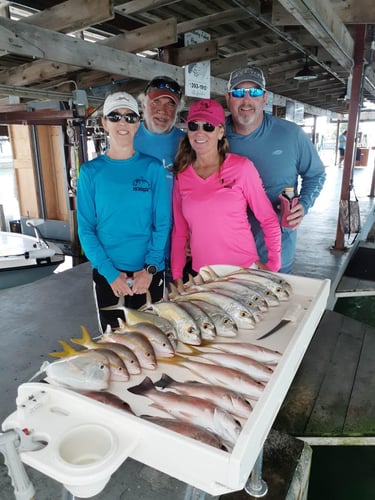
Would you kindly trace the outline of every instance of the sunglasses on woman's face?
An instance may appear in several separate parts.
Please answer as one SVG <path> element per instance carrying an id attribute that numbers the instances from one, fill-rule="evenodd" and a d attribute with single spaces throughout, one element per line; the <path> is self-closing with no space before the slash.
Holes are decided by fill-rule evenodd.
<path id="1" fill-rule="evenodd" d="M 202 128 L 205 132 L 209 132 L 210 133 L 214 131 L 216 127 L 212 124 L 207 122 L 202 124 L 201 125 L 194 121 L 190 121 L 187 125 L 188 126 L 188 130 L 193 132 L 199 130 L 197 129 Z"/>
<path id="2" fill-rule="evenodd" d="M 128 113 L 122 114 L 118 112 L 112 112 L 105 116 L 109 121 L 115 123 L 121 121 L 122 118 L 124 118 L 125 122 L 133 124 L 139 121 L 140 117 L 135 113 Z"/>

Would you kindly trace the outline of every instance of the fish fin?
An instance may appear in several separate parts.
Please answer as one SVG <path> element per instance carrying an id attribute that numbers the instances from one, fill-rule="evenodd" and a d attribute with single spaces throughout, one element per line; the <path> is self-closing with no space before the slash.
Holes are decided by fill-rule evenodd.
<path id="1" fill-rule="evenodd" d="M 134 394 L 141 395 L 147 394 L 149 392 L 155 389 L 154 385 L 151 379 L 152 378 L 150 378 L 146 376 L 143 381 L 139 384 L 135 386 L 126 389 L 130 392 Z"/>
<path id="2" fill-rule="evenodd" d="M 190 288 L 195 286 L 196 284 L 194 278 L 191 274 L 188 274 L 188 281 L 184 284 L 184 288 L 185 290 L 189 290 Z"/>
<path id="3" fill-rule="evenodd" d="M 150 306 L 152 303 L 152 298 L 149 290 L 146 290 L 146 306 Z"/>
<path id="4" fill-rule="evenodd" d="M 165 373 L 163 373 L 160 379 L 154 383 L 155 386 L 164 389 L 170 385 L 171 384 L 175 382 L 175 380 L 171 377 Z"/>
<path id="5" fill-rule="evenodd" d="M 200 285 L 204 284 L 204 281 L 201 275 L 199 274 L 198 273 L 194 279 L 195 283 L 195 284 Z"/>
<path id="6" fill-rule="evenodd" d="M 146 303 L 138 309 L 141 311 L 152 311 L 152 298 L 150 293 L 148 289 L 146 292 Z M 162 299 L 158 302 L 162 302 L 164 300 Z M 126 314 L 125 317 L 127 318 Z"/>
<path id="7" fill-rule="evenodd" d="M 126 323 L 122 318 L 118 317 L 117 319 L 119 327 L 115 329 L 116 333 L 124 333 L 130 330 L 129 326 Z M 106 329 L 106 333 L 109 333 L 111 332 L 107 332 L 107 330 Z M 110 327 L 110 325 L 108 325 L 107 328 Z"/>
<path id="8" fill-rule="evenodd" d="M 205 266 L 200 269 L 199 274 L 203 282 L 215 281 L 215 280 L 219 279 L 219 275 L 209 266 Z"/>
<path id="9" fill-rule="evenodd" d="M 88 331 L 85 327 L 81 325 L 82 337 L 80 338 L 70 338 L 70 341 L 76 344 L 87 347 L 96 347 L 96 344 L 92 339 Z"/>
<path id="10" fill-rule="evenodd" d="M 62 347 L 63 347 L 63 351 L 59 352 L 53 352 L 49 353 L 50 356 L 59 358 L 68 357 L 73 356 L 71 355 L 76 355 L 79 351 L 76 350 L 71 346 L 64 341 L 60 340 L 59 342 Z"/>
<path id="11" fill-rule="evenodd" d="M 169 300 L 173 301 L 176 297 L 180 295 L 180 294 L 177 287 L 172 283 L 170 283 L 170 286 L 171 290 L 168 295 Z"/>

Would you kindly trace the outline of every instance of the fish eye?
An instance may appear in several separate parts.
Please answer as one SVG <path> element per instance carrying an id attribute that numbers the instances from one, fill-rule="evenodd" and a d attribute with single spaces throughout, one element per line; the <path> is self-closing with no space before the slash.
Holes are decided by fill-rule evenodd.
<path id="1" fill-rule="evenodd" d="M 189 327 L 188 329 L 188 333 L 193 333 L 194 332 L 194 328 L 193 327 Z"/>
<path id="2" fill-rule="evenodd" d="M 105 369 L 105 365 L 103 364 L 101 364 L 100 367 L 101 370 L 104 370 Z"/>

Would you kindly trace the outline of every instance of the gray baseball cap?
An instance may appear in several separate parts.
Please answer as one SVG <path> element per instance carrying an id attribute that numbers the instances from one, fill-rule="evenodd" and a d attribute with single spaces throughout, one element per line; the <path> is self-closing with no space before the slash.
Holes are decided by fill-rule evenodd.
<path id="1" fill-rule="evenodd" d="M 265 89 L 266 85 L 265 78 L 263 72 L 260 68 L 254 66 L 250 66 L 235 70 L 231 73 L 229 79 L 227 89 L 229 91 L 241 83 L 249 81 L 257 84 L 260 88 Z"/>

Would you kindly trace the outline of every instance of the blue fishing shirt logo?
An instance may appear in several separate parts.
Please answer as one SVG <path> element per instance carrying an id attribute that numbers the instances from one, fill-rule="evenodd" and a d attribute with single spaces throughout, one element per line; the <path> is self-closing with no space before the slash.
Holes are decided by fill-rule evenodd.
<path id="1" fill-rule="evenodd" d="M 142 178 L 138 178 L 133 181 L 133 191 L 149 192 L 151 189 L 151 185 L 145 178 L 141 177 Z"/>

